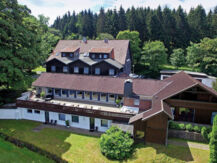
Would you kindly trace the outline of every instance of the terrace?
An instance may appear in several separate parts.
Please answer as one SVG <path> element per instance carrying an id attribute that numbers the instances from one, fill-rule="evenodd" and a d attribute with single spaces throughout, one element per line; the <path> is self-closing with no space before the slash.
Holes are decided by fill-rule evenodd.
<path id="1" fill-rule="evenodd" d="M 22 97 L 18 98 L 16 103 L 18 108 L 19 107 L 37 109 L 41 110 L 58 112 L 63 113 L 74 114 L 93 117 L 104 118 L 114 120 L 120 120 L 125 121 L 127 122 L 131 116 L 135 115 L 136 113 L 124 107 L 120 107 L 113 105 L 97 103 L 85 101 L 77 101 L 66 99 L 57 99 L 55 98 L 48 101 L 42 98 L 36 97 L 35 93 L 33 92 L 27 92 L 22 95 Z"/>

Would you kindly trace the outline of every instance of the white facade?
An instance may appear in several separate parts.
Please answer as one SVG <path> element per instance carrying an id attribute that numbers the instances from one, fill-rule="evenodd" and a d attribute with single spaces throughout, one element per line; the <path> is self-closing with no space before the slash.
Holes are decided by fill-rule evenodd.
<path id="1" fill-rule="evenodd" d="M 15 109 L 0 109 L 0 119 L 23 119 L 37 121 L 41 122 L 45 122 L 45 111 L 41 110 L 24 108 L 19 108 Z M 72 122 L 72 116 L 71 114 L 67 114 L 54 112 L 49 112 L 49 121 L 53 120 L 54 122 L 55 120 L 57 121 L 57 125 L 61 125 L 66 126 L 65 121 L 68 120 L 71 127 L 82 128 L 80 129 L 85 129 L 89 130 L 90 128 L 90 117 L 74 115 L 74 116 L 78 116 L 78 122 Z M 95 129 L 97 126 L 98 130 L 98 131 L 105 132 L 106 130 L 110 128 L 112 121 L 110 120 L 106 120 L 107 123 L 107 127 L 106 127 L 101 124 L 101 120 L 103 119 L 98 118 L 94 118 L 94 125 Z M 59 118 L 59 114 L 64 114 L 65 120 L 60 120 Z"/>

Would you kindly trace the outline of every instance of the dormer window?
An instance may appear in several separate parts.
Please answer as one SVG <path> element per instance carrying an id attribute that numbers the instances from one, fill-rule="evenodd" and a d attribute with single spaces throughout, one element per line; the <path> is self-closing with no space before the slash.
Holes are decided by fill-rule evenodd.
<path id="1" fill-rule="evenodd" d="M 63 66 L 63 72 L 68 72 L 68 67 L 67 66 Z"/>
<path id="2" fill-rule="evenodd" d="M 56 66 L 51 66 L 51 70 L 52 72 L 56 72 Z"/>
<path id="3" fill-rule="evenodd" d="M 84 67 L 84 74 L 88 74 L 89 72 L 89 68 L 88 67 Z"/>
<path id="4" fill-rule="evenodd" d="M 92 59 L 95 59 L 95 54 L 92 54 Z"/>
<path id="5" fill-rule="evenodd" d="M 73 58 L 73 53 L 70 53 L 70 57 Z"/>
<path id="6" fill-rule="evenodd" d="M 66 53 L 62 53 L 62 57 L 66 57 Z"/>
<path id="7" fill-rule="evenodd" d="M 99 57 L 99 59 L 102 59 L 102 54 L 100 54 Z"/>
<path id="8" fill-rule="evenodd" d="M 109 55 L 105 54 L 103 55 L 104 59 L 107 59 L 109 57 L 107 56 Z"/>

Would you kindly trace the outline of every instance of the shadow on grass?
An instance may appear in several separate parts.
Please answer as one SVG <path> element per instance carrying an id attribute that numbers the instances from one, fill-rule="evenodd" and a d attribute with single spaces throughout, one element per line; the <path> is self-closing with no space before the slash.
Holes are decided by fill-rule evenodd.
<path id="1" fill-rule="evenodd" d="M 183 161 L 187 162 L 190 161 L 194 161 L 194 160 L 189 147 L 188 146 L 187 141 L 186 143 L 186 147 L 178 146 L 174 145 L 170 145 L 166 146 L 162 145 L 149 143 L 145 144 L 141 143 L 135 145 L 135 150 L 138 151 L 140 151 L 140 153 L 137 153 L 135 152 L 129 160 L 132 161 L 137 160 L 139 156 L 139 158 L 146 157 L 147 161 L 156 160 L 165 162 L 164 161 L 168 162 L 166 161 L 173 159 L 174 159 L 177 161 Z M 146 155 L 147 156 L 142 156 L 142 155 Z M 156 152 L 156 156 L 155 154 Z M 164 155 L 161 155 L 162 154 Z"/>

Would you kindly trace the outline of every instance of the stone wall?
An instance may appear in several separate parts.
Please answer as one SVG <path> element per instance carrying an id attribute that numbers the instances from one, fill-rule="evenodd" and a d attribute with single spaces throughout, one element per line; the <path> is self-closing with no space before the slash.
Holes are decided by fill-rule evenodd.
<path id="1" fill-rule="evenodd" d="M 169 129 L 168 132 L 168 138 L 179 138 L 189 140 L 202 142 L 206 142 L 205 141 L 201 134 L 200 133 L 192 132 L 185 131 L 179 130 Z"/>

